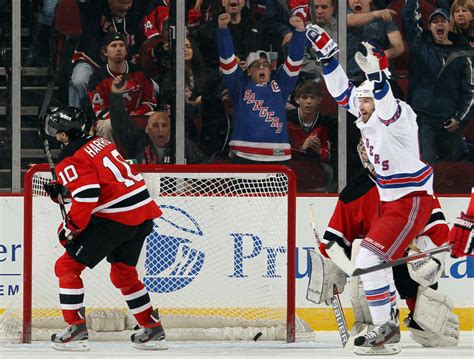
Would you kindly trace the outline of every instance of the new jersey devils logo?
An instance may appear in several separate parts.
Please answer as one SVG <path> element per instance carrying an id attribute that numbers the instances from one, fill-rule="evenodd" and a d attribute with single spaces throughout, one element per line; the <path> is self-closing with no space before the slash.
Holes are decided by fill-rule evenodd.
<path id="1" fill-rule="evenodd" d="M 174 292 L 190 284 L 196 277 L 202 268 L 205 258 L 205 253 L 197 249 L 193 248 L 193 242 L 203 240 L 203 234 L 197 221 L 188 213 L 184 210 L 175 206 L 165 205 L 159 205 L 164 214 L 155 221 L 155 225 L 146 242 L 146 250 L 144 283 L 149 292 L 162 293 Z"/>

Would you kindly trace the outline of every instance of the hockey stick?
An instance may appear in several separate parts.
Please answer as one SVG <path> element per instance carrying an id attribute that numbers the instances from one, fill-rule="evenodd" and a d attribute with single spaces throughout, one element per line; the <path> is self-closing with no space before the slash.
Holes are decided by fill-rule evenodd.
<path id="1" fill-rule="evenodd" d="M 336 320 L 337 325 L 339 333 L 343 347 L 345 347 L 349 340 L 350 335 L 345 317 L 336 285 L 333 285 L 333 295 L 331 298 L 331 303 Z M 312 207 L 308 207 L 308 212 L 313 233 L 315 239 L 318 247 L 321 244 L 318 228 L 317 228 L 315 216 Z"/>
<path id="2" fill-rule="evenodd" d="M 311 24 L 316 24 L 315 4 L 314 1 L 315 0 L 309 0 L 309 5 L 308 3 L 309 9 L 309 11 Z"/>
<path id="3" fill-rule="evenodd" d="M 356 268 L 348 259 L 342 247 L 341 247 L 335 242 L 331 240 L 326 247 L 326 251 L 330 257 L 344 272 L 350 276 L 357 276 L 388 268 L 407 263 L 411 261 L 426 257 L 431 257 L 436 254 L 452 250 L 452 245 L 443 246 L 413 255 L 400 258 L 392 261 L 386 262 L 367 268 Z"/>
<path id="4" fill-rule="evenodd" d="M 54 82 L 50 81 L 48 84 L 42 106 L 39 115 L 39 126 L 38 130 L 39 136 L 43 143 L 43 147 L 46 159 L 48 163 L 52 177 L 53 181 L 57 181 L 57 177 L 55 171 L 55 167 L 49 143 L 45 131 L 45 118 L 48 106 L 51 100 L 54 89 Z M 63 221 L 66 223 L 67 214 L 63 199 L 61 194 L 57 194 L 57 201 L 59 205 Z"/>

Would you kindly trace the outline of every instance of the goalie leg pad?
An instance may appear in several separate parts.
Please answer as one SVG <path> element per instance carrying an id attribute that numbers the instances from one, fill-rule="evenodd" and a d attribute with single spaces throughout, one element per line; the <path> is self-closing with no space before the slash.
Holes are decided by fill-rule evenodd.
<path id="1" fill-rule="evenodd" d="M 373 325 L 372 319 L 367 301 L 363 287 L 361 282 L 358 277 L 352 277 L 351 282 L 355 282 L 355 284 L 351 284 L 351 295 L 350 300 L 353 308 L 354 316 L 355 321 L 351 329 L 351 335 L 355 335 L 363 331 L 367 328 L 372 329 Z"/>
<path id="2" fill-rule="evenodd" d="M 457 315 L 452 312 L 454 306 L 452 301 L 449 297 L 430 288 L 419 287 L 418 292 L 415 310 L 413 317 L 414 321 L 423 329 L 422 331 L 409 327 L 413 340 L 425 346 L 457 346 L 459 339 L 459 320 Z"/>
<path id="3" fill-rule="evenodd" d="M 311 269 L 307 292 L 307 299 L 317 304 L 320 304 L 324 302 L 329 306 L 331 303 L 331 299 L 333 296 L 333 288 L 335 284 L 338 291 L 341 294 L 347 281 L 345 273 L 340 270 L 331 260 L 324 257 L 315 251 L 311 250 L 309 251 L 310 257 Z"/>

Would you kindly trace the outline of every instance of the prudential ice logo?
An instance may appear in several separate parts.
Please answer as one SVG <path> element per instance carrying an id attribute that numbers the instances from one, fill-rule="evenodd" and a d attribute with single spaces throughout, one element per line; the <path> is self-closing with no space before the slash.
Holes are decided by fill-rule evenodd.
<path id="1" fill-rule="evenodd" d="M 164 214 L 155 221 L 155 225 L 146 242 L 146 250 L 144 283 L 146 287 L 150 292 L 161 293 L 167 293 L 176 291 L 190 284 L 196 277 L 202 268 L 205 258 L 205 253 L 196 249 L 192 248 L 193 241 L 203 241 L 203 234 L 197 221 L 184 210 L 175 206 L 165 205 L 159 205 Z"/>

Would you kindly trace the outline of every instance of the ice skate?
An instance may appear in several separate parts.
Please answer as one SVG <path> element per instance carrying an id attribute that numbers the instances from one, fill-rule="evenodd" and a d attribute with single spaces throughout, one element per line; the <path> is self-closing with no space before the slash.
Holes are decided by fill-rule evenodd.
<path id="1" fill-rule="evenodd" d="M 145 327 L 141 328 L 131 335 L 131 340 L 133 345 L 136 349 L 145 350 L 164 350 L 169 349 L 165 339 L 166 337 L 163 327 L 159 325 L 151 328 Z M 159 316 L 156 310 L 150 315 L 157 321 L 159 321 Z"/>
<path id="2" fill-rule="evenodd" d="M 61 351 L 88 351 L 90 348 L 88 342 L 88 333 L 87 328 L 85 323 L 77 325 L 70 325 L 63 330 L 51 336 L 52 346 L 55 349 Z"/>
<path id="3" fill-rule="evenodd" d="M 375 326 L 371 331 L 364 335 L 355 338 L 354 343 L 354 353 L 360 355 L 389 355 L 398 354 L 401 350 L 399 342 L 400 342 L 400 332 L 399 323 L 394 312 L 392 312 L 392 318 L 384 324 Z"/>

